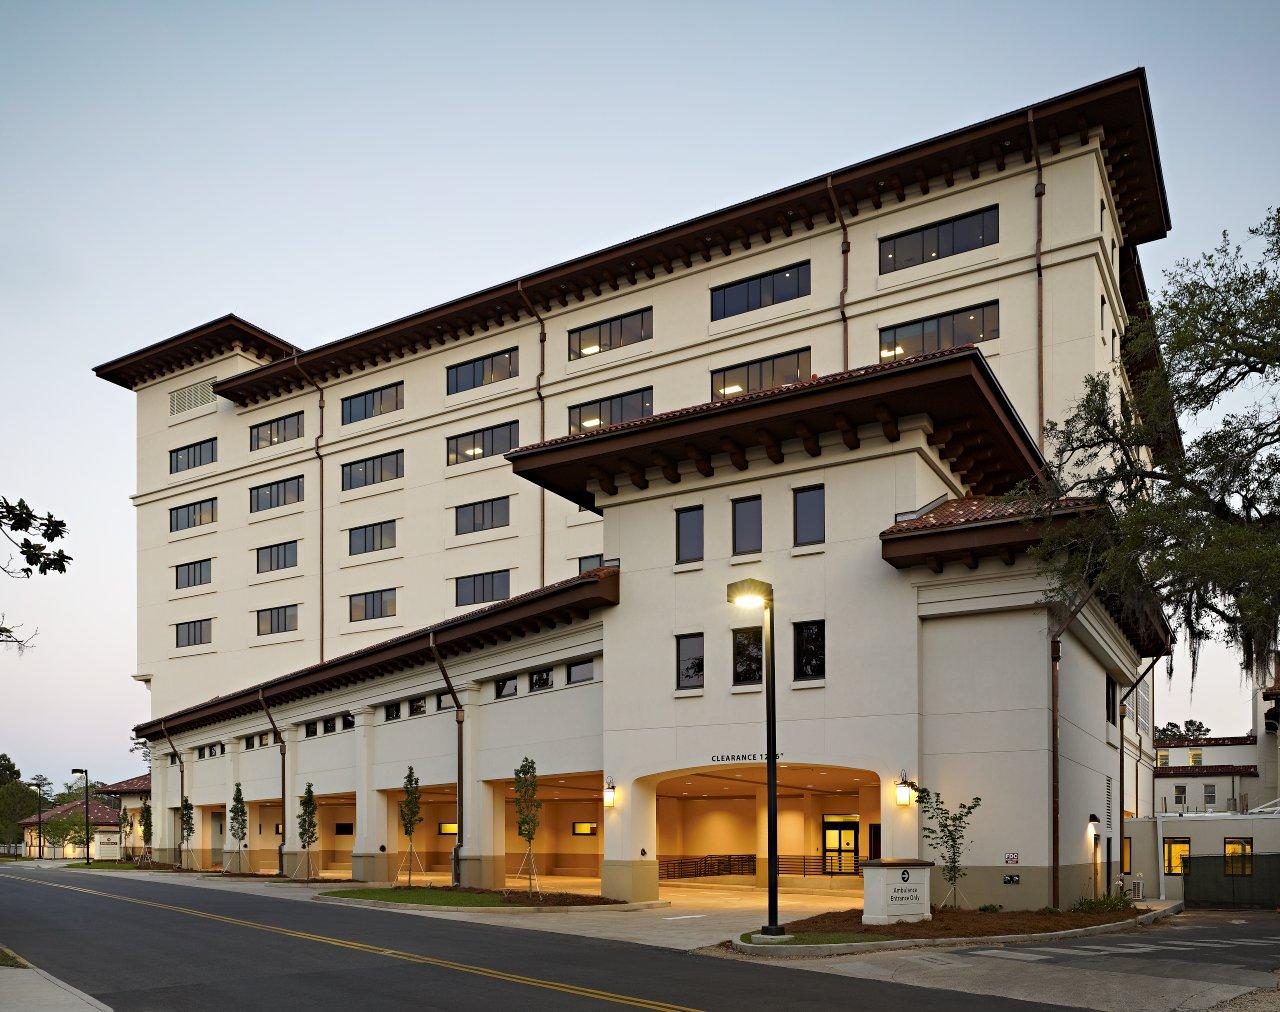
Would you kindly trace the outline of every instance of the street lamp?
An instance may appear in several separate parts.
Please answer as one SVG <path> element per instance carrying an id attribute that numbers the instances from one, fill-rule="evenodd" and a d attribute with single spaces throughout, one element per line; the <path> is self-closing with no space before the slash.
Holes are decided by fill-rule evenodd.
<path id="1" fill-rule="evenodd" d="M 84 804 L 85 860 L 86 866 L 91 866 L 90 843 L 89 784 L 89 777 L 87 769 L 72 769 L 73 775 L 80 774 L 84 776 Z"/>
<path id="2" fill-rule="evenodd" d="M 27 783 L 27 786 L 35 790 L 37 794 L 38 807 L 37 838 L 37 855 L 39 859 L 43 859 L 43 800 L 44 788 L 43 781 L 37 779 Z"/>
<path id="3" fill-rule="evenodd" d="M 747 579 L 728 584 L 727 599 L 729 603 L 745 608 L 762 608 L 762 648 L 764 667 L 766 722 L 767 816 L 768 904 L 768 923 L 760 928 L 763 935 L 779 936 L 785 932 L 778 922 L 778 818 L 777 785 L 776 706 L 774 641 L 774 601 L 772 584 L 756 579 Z"/>

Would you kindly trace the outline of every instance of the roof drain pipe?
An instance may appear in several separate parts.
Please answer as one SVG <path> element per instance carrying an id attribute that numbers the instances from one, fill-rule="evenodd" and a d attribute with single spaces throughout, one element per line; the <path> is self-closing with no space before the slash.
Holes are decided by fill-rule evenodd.
<path id="1" fill-rule="evenodd" d="M 1119 727 L 1119 859 L 1120 866 L 1119 873 L 1122 880 L 1125 873 L 1124 848 L 1125 810 L 1125 714 L 1127 701 L 1151 671 L 1160 658 L 1156 656 L 1124 695 L 1120 698 L 1116 708 Z M 1138 810 L 1137 785 L 1137 767 L 1135 767 L 1135 818 Z M 1108 894 L 1111 894 L 1111 883 L 1108 883 Z"/>
<path id="2" fill-rule="evenodd" d="M 162 718 L 160 722 L 161 729 L 173 755 L 176 757 L 180 773 L 180 812 L 186 799 L 185 790 L 185 765 L 180 752 L 175 746 L 165 726 L 165 722 Z M 184 842 L 181 831 L 179 829 L 178 840 L 179 859 L 177 867 L 182 868 L 182 854 Z"/>
<path id="3" fill-rule="evenodd" d="M 450 677 L 444 665 L 435 641 L 435 632 L 433 628 L 429 635 L 429 649 L 451 697 L 455 710 L 456 740 L 456 830 L 451 866 L 451 875 L 452 883 L 455 888 L 461 887 L 461 851 L 464 841 L 464 729 L 465 713 Z"/>
<path id="4" fill-rule="evenodd" d="M 321 444 L 324 433 L 324 416 L 325 401 L 323 388 L 303 369 L 298 361 L 298 355 L 295 350 L 293 357 L 293 364 L 306 381 L 318 392 L 319 398 L 318 407 L 319 423 L 313 446 L 314 454 L 318 464 L 319 510 L 318 560 L 319 566 L 319 662 L 325 662 L 325 532 L 324 528 L 325 486 Z"/>
<path id="5" fill-rule="evenodd" d="M 828 175 L 826 182 L 829 197 L 838 219 L 842 234 L 841 250 L 842 268 L 842 284 L 839 307 L 842 329 L 842 351 L 843 371 L 848 371 L 850 367 L 850 356 L 848 332 L 848 318 L 846 308 L 846 301 L 849 284 L 849 262 L 850 244 L 847 225 L 834 189 L 832 177 Z"/>
<path id="6" fill-rule="evenodd" d="M 546 362 L 545 352 L 546 342 L 546 328 L 544 319 L 539 313 L 523 287 L 522 280 L 516 279 L 517 290 L 530 314 L 537 319 L 539 326 L 539 369 L 535 382 L 535 393 L 539 406 L 539 442 L 546 439 L 545 419 L 545 401 L 542 388 Z M 539 587 L 546 586 L 546 490 L 539 487 Z"/>
<path id="7" fill-rule="evenodd" d="M 258 692 L 259 701 L 268 719 L 275 741 L 279 744 L 280 760 L 281 807 L 281 838 L 278 847 L 278 873 L 282 878 L 285 874 L 284 859 L 284 851 L 287 832 L 286 818 L 287 800 L 286 742 L 284 737 L 279 731 L 265 698 L 264 691 L 260 688 Z"/>
<path id="8" fill-rule="evenodd" d="M 1043 171 L 1033 110 L 1029 108 L 1027 112 L 1027 120 L 1036 168 L 1036 181 L 1034 190 L 1036 213 L 1035 261 L 1036 281 L 1037 401 L 1038 424 L 1037 431 L 1038 447 L 1043 455 L 1045 448 L 1045 399 L 1044 296 L 1043 271 L 1043 209 L 1045 190 Z"/>

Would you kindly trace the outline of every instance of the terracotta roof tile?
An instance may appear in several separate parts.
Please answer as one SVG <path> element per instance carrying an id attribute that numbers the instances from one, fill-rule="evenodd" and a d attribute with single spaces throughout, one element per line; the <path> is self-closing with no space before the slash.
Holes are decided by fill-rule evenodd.
<path id="1" fill-rule="evenodd" d="M 97 794 L 102 795 L 149 794 L 151 786 L 151 774 L 148 772 L 98 789 Z"/>
<path id="2" fill-rule="evenodd" d="M 19 820 L 19 825 L 34 826 L 38 821 L 47 820 L 51 817 L 65 814 L 82 815 L 84 808 L 83 799 L 59 805 Z M 91 800 L 89 806 L 90 822 L 95 826 L 109 825 L 113 826 L 118 825 L 118 814 L 115 808 L 97 801 Z"/>
<path id="3" fill-rule="evenodd" d="M 1026 518 L 1030 514 L 1024 504 L 1006 501 L 1001 498 L 976 496 L 965 498 L 947 500 L 918 517 L 898 522 L 883 531 L 881 537 L 983 523 Z M 1070 510 L 1089 505 L 1091 501 L 1083 498 L 1069 498 L 1061 501 L 1061 509 Z"/>
<path id="4" fill-rule="evenodd" d="M 1238 776 L 1258 777 L 1258 766 L 1251 764 L 1216 764 L 1216 765 L 1156 767 L 1155 774 L 1156 778 Z"/>

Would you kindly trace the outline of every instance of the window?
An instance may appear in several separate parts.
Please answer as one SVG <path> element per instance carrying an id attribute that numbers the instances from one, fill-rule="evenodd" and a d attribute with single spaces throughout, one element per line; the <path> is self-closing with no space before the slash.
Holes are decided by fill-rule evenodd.
<path id="1" fill-rule="evenodd" d="M 702 633 L 676 635 L 676 657 L 677 667 L 676 689 L 701 689 L 704 684 L 704 637 Z"/>
<path id="2" fill-rule="evenodd" d="M 250 426 L 250 452 L 302 437 L 304 433 L 304 415 L 302 411 Z"/>
<path id="3" fill-rule="evenodd" d="M 169 512 L 170 518 L 170 531 L 174 532 L 214 522 L 217 518 L 217 498 L 212 498 L 188 505 L 171 508 Z"/>
<path id="4" fill-rule="evenodd" d="M 212 388 L 217 378 L 212 378 L 197 382 L 170 392 L 169 396 L 170 402 L 169 412 L 171 416 L 179 414 L 213 402 L 215 398 Z"/>
<path id="5" fill-rule="evenodd" d="M 257 610 L 257 632 L 259 636 L 275 634 L 297 630 L 297 612 L 299 607 L 295 604 Z"/>
<path id="6" fill-rule="evenodd" d="M 408 716 L 412 717 L 425 715 L 426 711 L 426 696 L 420 696 L 408 700 Z"/>
<path id="7" fill-rule="evenodd" d="M 304 495 L 304 480 L 302 475 L 288 479 L 274 482 L 254 487 L 249 490 L 250 498 L 250 512 L 257 512 L 303 501 Z"/>
<path id="8" fill-rule="evenodd" d="M 999 243 L 998 207 L 991 207 L 880 240 L 880 275 Z"/>
<path id="9" fill-rule="evenodd" d="M 517 696 L 517 679 L 513 676 L 497 679 L 495 679 L 494 686 L 495 699 L 509 698 Z"/>
<path id="10" fill-rule="evenodd" d="M 169 765 L 177 765 L 177 757 L 175 753 L 170 753 L 168 759 L 169 757 Z"/>
<path id="11" fill-rule="evenodd" d="M 453 703 L 451 694 L 447 691 L 442 691 L 435 694 L 436 708 L 437 712 L 453 709 L 455 708 Z"/>
<path id="12" fill-rule="evenodd" d="M 819 544 L 825 542 L 825 486 L 818 486 L 794 490 L 793 495 L 794 522 L 793 526 L 794 544 L 800 546 Z"/>
<path id="13" fill-rule="evenodd" d="M 206 747 L 200 746 L 197 750 L 197 759 L 202 760 L 206 758 Z"/>
<path id="14" fill-rule="evenodd" d="M 571 435 L 622 422 L 649 417 L 653 414 L 651 386 L 642 389 L 569 407 L 569 431 Z"/>
<path id="15" fill-rule="evenodd" d="M 567 684 L 577 684 L 592 681 L 594 677 L 594 662 L 590 659 L 570 663 L 567 667 Z"/>
<path id="16" fill-rule="evenodd" d="M 1203 763 L 1203 750 L 1200 748 L 1190 748 L 1188 751 L 1188 764 L 1192 766 L 1201 766 Z"/>
<path id="17" fill-rule="evenodd" d="M 199 561 L 175 566 L 175 589 L 183 589 L 207 584 L 211 582 L 211 558 Z"/>
<path id="18" fill-rule="evenodd" d="M 1202 785 L 1203 789 L 1204 806 L 1207 808 L 1216 804 L 1216 784 L 1208 783 Z"/>
<path id="19" fill-rule="evenodd" d="M 402 450 L 390 453 L 342 464 L 342 491 L 351 490 L 401 477 L 404 473 L 404 455 Z"/>
<path id="20" fill-rule="evenodd" d="M 652 307 L 604 320 L 586 327 L 568 331 L 568 353 L 570 361 L 648 340 L 653 337 L 652 318 Z"/>
<path id="21" fill-rule="evenodd" d="M 825 679 L 825 620 L 814 620 L 793 623 L 794 639 L 794 681 Z"/>
<path id="22" fill-rule="evenodd" d="M 396 590 L 393 588 L 351 595 L 349 599 L 349 620 L 353 622 L 396 616 Z"/>
<path id="23" fill-rule="evenodd" d="M 392 520 L 349 529 L 349 555 L 357 555 L 396 547 L 396 521 Z"/>
<path id="24" fill-rule="evenodd" d="M 256 736 L 251 734 L 244 738 L 243 743 L 244 750 L 251 750 L 255 748 L 256 742 Z"/>
<path id="25" fill-rule="evenodd" d="M 676 564 L 700 561 L 704 558 L 704 515 L 702 505 L 676 510 Z"/>
<path id="26" fill-rule="evenodd" d="M 354 836 L 354 823 L 350 822 L 336 822 L 334 828 L 334 836 Z"/>
<path id="27" fill-rule="evenodd" d="M 256 550 L 257 573 L 266 573 L 297 566 L 297 552 L 298 542 L 295 540 L 274 545 L 261 547 Z"/>
<path id="28" fill-rule="evenodd" d="M 552 688 L 553 684 L 552 669 L 545 669 L 536 671 L 530 673 L 529 691 L 534 692 Z"/>
<path id="29" fill-rule="evenodd" d="M 971 307 L 951 313 L 915 321 L 880 330 L 880 358 L 885 361 L 997 339 L 999 335 L 999 303 L 993 302 L 981 306 Z"/>
<path id="30" fill-rule="evenodd" d="M 1099 328 L 1100 330 L 1105 332 L 1106 299 L 1104 294 L 1100 298 L 1100 305 Z"/>
<path id="31" fill-rule="evenodd" d="M 593 570 L 604 567 L 604 559 L 602 554 L 596 554 L 578 557 L 578 571 L 580 575 Z"/>
<path id="32" fill-rule="evenodd" d="M 711 319 L 714 321 L 810 295 L 810 263 L 806 261 L 777 270 L 714 288 L 711 292 Z"/>
<path id="33" fill-rule="evenodd" d="M 386 704 L 384 707 L 384 721 L 391 721 L 400 719 L 401 715 L 401 705 L 398 703 Z"/>
<path id="34" fill-rule="evenodd" d="M 216 462 L 217 458 L 217 439 L 213 438 L 169 451 L 170 473 L 175 473 Z"/>
<path id="35" fill-rule="evenodd" d="M 507 350 L 446 367 L 447 394 L 454 394 L 518 376 L 518 348 L 512 348 Z"/>
<path id="36" fill-rule="evenodd" d="M 1251 876 L 1253 872 L 1253 838 L 1224 838 L 1224 875 L 1234 877 Z"/>
<path id="37" fill-rule="evenodd" d="M 462 505 L 455 507 L 455 535 L 461 535 L 508 526 L 510 522 L 510 496 L 505 496 Z"/>
<path id="38" fill-rule="evenodd" d="M 304 733 L 307 738 L 316 737 L 318 730 L 316 722 L 312 721 L 305 724 Z"/>
<path id="39" fill-rule="evenodd" d="M 500 425 L 448 437 L 447 442 L 447 465 L 453 465 L 470 461 L 507 453 L 519 444 L 519 429 L 518 422 L 511 422 Z"/>
<path id="40" fill-rule="evenodd" d="M 1105 711 L 1107 724 L 1118 725 L 1118 684 L 1114 678 L 1109 675 L 1106 678 L 1105 693 Z"/>
<path id="41" fill-rule="evenodd" d="M 572 836 L 596 836 L 598 833 L 598 823 L 594 822 L 572 822 Z"/>
<path id="42" fill-rule="evenodd" d="M 1165 838 L 1163 842 L 1164 872 L 1168 875 L 1181 876 L 1183 872 L 1184 860 L 1189 857 L 1190 843 L 1189 838 Z"/>
<path id="43" fill-rule="evenodd" d="M 732 635 L 733 669 L 733 685 L 749 684 L 756 684 L 762 682 L 762 628 L 758 626 L 733 630 Z"/>
<path id="44" fill-rule="evenodd" d="M 1174 804 L 1177 806 L 1185 806 L 1187 802 L 1186 797 L 1186 785 L 1174 785 Z"/>
<path id="45" fill-rule="evenodd" d="M 746 362 L 711 371 L 711 401 L 718 401 L 745 394 L 799 382 L 811 376 L 811 352 L 808 347 L 796 351 Z"/>
<path id="46" fill-rule="evenodd" d="M 761 498 L 757 496 L 736 500 L 732 501 L 732 534 L 734 555 L 758 553 L 762 550 L 762 513 Z"/>
<path id="47" fill-rule="evenodd" d="M 397 382 L 364 393 L 342 398 L 342 424 L 348 424 L 400 409 L 404 407 L 403 382 Z"/>
<path id="48" fill-rule="evenodd" d="M 1132 874 L 1132 852 L 1131 837 L 1125 836 L 1122 841 L 1121 852 L 1121 870 L 1122 874 Z"/>
<path id="49" fill-rule="evenodd" d="M 327 735 L 337 732 L 337 717 L 329 717 L 322 720 L 322 733 Z"/>
<path id="50" fill-rule="evenodd" d="M 456 836 L 458 831 L 457 823 L 453 822 L 437 822 L 437 835 L 446 836 Z"/>
<path id="51" fill-rule="evenodd" d="M 1157 761 L 1156 763 L 1158 767 L 1168 767 L 1170 763 L 1169 758 L 1169 749 L 1157 749 Z"/>
<path id="52" fill-rule="evenodd" d="M 341 726 L 344 731 L 354 729 L 355 725 L 355 719 L 353 715 L 349 713 L 345 713 L 341 715 Z"/>
<path id="53" fill-rule="evenodd" d="M 175 624 L 176 640 L 176 647 L 180 648 L 211 643 L 212 623 L 211 619 L 194 620 Z"/>
<path id="54" fill-rule="evenodd" d="M 510 595 L 510 570 L 502 570 L 459 577 L 455 579 L 455 602 L 457 606 L 462 606 L 508 599 Z"/>
<path id="55" fill-rule="evenodd" d="M 269 732 L 263 732 L 259 734 L 259 742 L 258 740 L 259 747 L 267 747 L 269 743 Z M 278 734 L 277 737 L 277 744 L 278 742 Z"/>

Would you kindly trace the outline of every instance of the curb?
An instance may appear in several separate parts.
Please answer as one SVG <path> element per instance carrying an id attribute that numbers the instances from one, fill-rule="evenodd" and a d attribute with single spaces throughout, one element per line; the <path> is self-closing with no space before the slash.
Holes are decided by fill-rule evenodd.
<path id="1" fill-rule="evenodd" d="M 900 939 L 876 942 L 797 945 L 749 944 L 733 938 L 729 943 L 734 950 L 743 954 L 773 958 L 787 958 L 857 954 L 925 947 L 982 945 L 1015 943 L 1064 939 L 1119 932 L 1148 924 L 1181 912 L 1184 908 L 1183 902 L 1179 901 L 1165 908 L 1151 911 L 1136 917 L 1112 923 L 1045 933 L 943 938 Z"/>
<path id="2" fill-rule="evenodd" d="M 431 904 L 413 904 L 390 901 L 335 897 L 316 894 L 312 899 L 323 902 L 349 906 L 388 910 L 409 914 L 428 915 L 435 913 L 493 913 L 509 915 L 597 912 L 621 912 L 670 907 L 670 901 L 664 900 L 646 901 L 631 903 L 560 906 L 545 906 L 525 907 L 447 906 Z"/>

